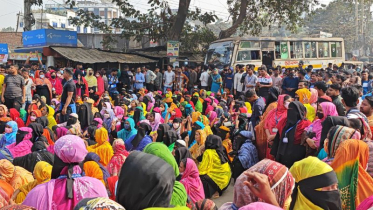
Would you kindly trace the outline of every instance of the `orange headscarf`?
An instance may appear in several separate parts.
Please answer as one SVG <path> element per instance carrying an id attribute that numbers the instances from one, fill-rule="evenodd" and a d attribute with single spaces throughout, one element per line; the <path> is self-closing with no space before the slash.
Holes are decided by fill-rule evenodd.
<path id="1" fill-rule="evenodd" d="M 13 189 L 17 189 L 23 185 L 24 185 L 30 182 L 34 181 L 33 175 L 25 169 L 21 167 L 17 166 L 15 166 L 9 161 L 5 159 L 1 159 L 3 160 L 0 160 L 0 169 L 1 179 L 10 184 L 13 188 Z"/>
<path id="2" fill-rule="evenodd" d="M 114 154 L 114 153 L 113 149 L 108 140 L 109 139 L 108 135 L 108 131 L 103 127 L 97 129 L 95 135 L 95 139 L 97 143 L 97 144 L 90 146 L 87 148 L 88 152 L 92 152 L 95 153 L 101 158 L 100 163 L 104 166 L 106 167 L 109 162 Z"/>
<path id="3" fill-rule="evenodd" d="M 101 170 L 99 165 L 94 161 L 88 161 L 84 163 L 83 168 L 86 176 L 87 176 L 95 178 L 99 180 L 105 185 L 105 183 L 103 179 L 103 174 L 102 170 Z"/>

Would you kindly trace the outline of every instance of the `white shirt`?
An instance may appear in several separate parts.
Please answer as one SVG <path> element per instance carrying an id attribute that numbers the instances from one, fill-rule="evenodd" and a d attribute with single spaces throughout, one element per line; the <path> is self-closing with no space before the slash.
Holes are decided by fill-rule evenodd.
<path id="1" fill-rule="evenodd" d="M 175 74 L 172 70 L 171 72 L 166 71 L 164 74 L 164 77 L 163 78 L 165 82 L 165 85 L 163 86 L 170 87 L 171 87 L 173 82 L 175 79 Z"/>
<path id="2" fill-rule="evenodd" d="M 234 77 L 234 90 L 239 91 L 237 92 L 242 92 L 243 90 L 243 85 L 245 84 L 241 83 L 241 80 L 243 73 L 239 73 L 241 72 L 237 73 L 236 73 Z"/>
<path id="3" fill-rule="evenodd" d="M 207 71 L 204 71 L 201 75 L 199 80 L 201 81 L 201 86 L 208 86 L 208 81 L 209 75 Z"/>
<path id="4" fill-rule="evenodd" d="M 25 96 L 26 97 L 25 100 L 27 102 L 31 102 L 32 100 L 32 95 L 31 91 L 32 91 L 31 89 L 33 84 L 34 84 L 31 78 L 29 78 L 25 80 L 25 93 L 26 91 Z"/>

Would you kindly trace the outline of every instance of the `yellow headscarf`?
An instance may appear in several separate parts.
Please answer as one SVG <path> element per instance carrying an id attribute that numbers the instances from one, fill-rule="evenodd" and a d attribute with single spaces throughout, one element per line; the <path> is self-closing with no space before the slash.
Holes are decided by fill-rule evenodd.
<path id="1" fill-rule="evenodd" d="M 95 135 L 95 139 L 97 143 L 97 144 L 87 147 L 88 152 L 92 152 L 97 154 L 100 158 L 101 159 L 100 162 L 103 166 L 106 166 L 108 164 L 112 157 L 114 153 L 113 149 L 108 140 L 109 139 L 108 135 L 108 131 L 104 128 L 102 127 L 98 129 L 97 128 Z"/>
<path id="2" fill-rule="evenodd" d="M 316 112 L 314 107 L 309 104 L 310 99 L 312 94 L 311 93 L 308 89 L 304 88 L 297 90 L 296 93 L 299 97 L 299 102 L 300 102 L 306 107 L 307 111 L 307 113 L 306 117 L 309 121 L 313 122 L 315 118 Z"/>
<path id="3" fill-rule="evenodd" d="M 35 166 L 33 173 L 35 178 L 35 180 L 25 185 L 24 185 L 19 188 L 20 192 L 17 196 L 15 200 L 16 203 L 19 204 L 23 202 L 29 192 L 38 185 L 41 184 L 48 182 L 51 179 L 52 167 L 48 162 L 43 161 L 39 161 Z"/>
<path id="4" fill-rule="evenodd" d="M 51 107 L 47 105 L 48 111 L 48 117 L 47 115 L 48 122 L 48 126 L 52 131 L 53 126 L 57 125 L 55 118 L 54 119 L 55 110 Z"/>
<path id="5" fill-rule="evenodd" d="M 197 142 L 189 149 L 193 159 L 196 160 L 201 154 L 202 156 L 202 150 L 204 147 L 207 136 L 205 132 L 206 131 L 201 130 L 197 130 L 196 133 L 199 133 L 200 137 L 200 143 Z"/>
<path id="6" fill-rule="evenodd" d="M 295 180 L 295 182 L 299 183 L 301 181 L 308 178 L 324 174 L 334 170 L 333 169 L 333 168 L 324 162 L 320 161 L 318 158 L 314 157 L 309 157 L 294 163 L 294 165 L 290 168 L 290 172 L 293 176 Z M 304 196 L 298 186 L 298 191 L 295 203 L 294 209 L 304 209 L 321 210 L 323 209 L 314 204 Z"/>
<path id="7" fill-rule="evenodd" d="M 198 122 L 200 115 L 201 117 L 201 113 L 199 112 L 193 112 L 192 115 L 192 121 L 193 125 L 197 120 Z"/>
<path id="8" fill-rule="evenodd" d="M 88 68 L 87 71 L 87 76 L 85 76 L 86 82 L 87 80 L 88 87 L 92 87 L 96 86 L 97 88 L 97 78 L 92 74 L 93 75 L 88 74 L 92 71 L 92 73 L 94 73 L 92 68 Z"/>

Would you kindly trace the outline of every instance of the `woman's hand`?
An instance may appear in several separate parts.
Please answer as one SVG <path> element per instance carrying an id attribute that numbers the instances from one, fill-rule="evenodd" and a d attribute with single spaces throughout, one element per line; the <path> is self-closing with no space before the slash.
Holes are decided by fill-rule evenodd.
<path id="1" fill-rule="evenodd" d="M 156 140 L 158 136 L 157 132 L 156 132 L 151 135 L 154 143 L 155 141 L 156 143 Z"/>
<path id="2" fill-rule="evenodd" d="M 308 138 L 307 137 L 306 141 L 309 146 L 313 149 L 317 149 L 317 147 L 315 143 L 315 140 Z"/>

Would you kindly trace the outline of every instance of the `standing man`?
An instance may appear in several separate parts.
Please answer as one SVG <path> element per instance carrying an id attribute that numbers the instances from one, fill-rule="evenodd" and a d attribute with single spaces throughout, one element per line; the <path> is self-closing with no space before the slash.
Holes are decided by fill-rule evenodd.
<path id="1" fill-rule="evenodd" d="M 203 71 L 199 79 L 201 82 L 201 89 L 207 90 L 208 86 L 209 73 L 207 71 L 208 68 L 204 67 Z"/>
<path id="2" fill-rule="evenodd" d="M 164 89 L 163 93 L 165 94 L 167 90 L 167 89 L 171 89 L 172 92 L 172 88 L 174 81 L 175 83 L 175 74 L 172 70 L 172 65 L 168 65 L 167 67 L 167 71 L 165 72 L 163 78 L 164 82 L 163 86 L 164 84 Z"/>
<path id="3" fill-rule="evenodd" d="M 25 81 L 23 77 L 17 74 L 19 69 L 18 65 L 11 65 L 7 75 L 4 80 L 2 95 L 2 102 L 6 105 L 8 109 L 15 108 L 19 111 L 21 107 L 25 102 Z"/>
<path id="4" fill-rule="evenodd" d="M 198 79 L 196 69 L 196 67 L 191 67 L 191 69 L 189 77 L 188 88 L 191 92 L 192 95 L 192 93 L 194 88 L 198 88 L 198 84 L 197 83 Z"/>
<path id="5" fill-rule="evenodd" d="M 232 91 L 233 84 L 234 80 L 234 77 L 233 68 L 228 66 L 224 68 L 224 83 L 223 81 L 224 88 L 230 90 L 228 91 Z"/>
<path id="6" fill-rule="evenodd" d="M 273 86 L 273 82 L 271 77 L 263 68 L 259 68 L 258 70 L 259 76 L 257 80 L 257 85 L 259 89 L 258 94 L 259 96 L 264 98 L 267 99 L 269 94 L 269 89 Z"/>
<path id="7" fill-rule="evenodd" d="M 244 71 L 243 66 L 244 65 L 237 65 L 236 68 L 238 66 L 238 70 L 239 70 L 234 76 L 234 94 L 236 99 L 239 98 L 240 94 L 241 96 L 244 90 L 244 83 L 241 82 L 242 78 L 243 74 L 244 76 Z"/>
<path id="8" fill-rule="evenodd" d="M 280 88 L 279 89 L 281 93 L 282 80 L 282 77 L 280 75 L 281 69 L 282 68 L 278 66 L 278 67 L 273 70 L 273 73 L 271 77 L 272 78 L 273 86 L 274 87 Z"/>
<path id="9" fill-rule="evenodd" d="M 293 97 L 293 98 L 295 97 L 295 93 L 298 87 L 299 79 L 296 77 L 294 77 L 294 70 L 290 68 L 288 76 L 284 78 L 282 86 L 282 91 L 283 89 L 284 93 L 289 95 Z"/>
<path id="10" fill-rule="evenodd" d="M 363 95 L 364 95 L 368 93 L 369 85 L 368 71 L 363 71 L 362 74 L 362 79 Z"/>
<path id="11" fill-rule="evenodd" d="M 326 95 L 326 90 L 327 92 L 328 87 L 326 83 L 322 81 L 318 81 L 320 82 L 316 82 L 314 85 L 314 89 L 316 89 L 318 93 L 318 96 L 319 98 L 325 95 Z"/>
<path id="12" fill-rule="evenodd" d="M 141 72 L 141 68 L 137 68 L 136 72 L 137 70 L 137 72 L 135 76 L 135 82 L 134 87 L 136 91 L 136 93 L 142 88 L 143 88 L 144 85 L 142 84 L 145 82 L 145 78 L 143 73 Z"/>
<path id="13" fill-rule="evenodd" d="M 108 90 L 111 97 L 114 97 L 114 94 L 119 94 L 119 92 L 117 90 L 117 85 L 119 81 L 118 80 L 117 73 L 118 75 L 118 69 L 114 69 L 114 67 L 111 71 L 111 72 L 108 76 Z"/>
<path id="14" fill-rule="evenodd" d="M 248 65 L 246 66 L 247 70 L 246 72 L 247 74 L 244 81 L 245 88 L 245 92 L 247 92 L 249 90 L 255 90 L 256 84 L 257 86 L 258 78 L 255 74 L 254 76 L 254 73 L 253 68 Z M 260 69 L 262 69 L 261 67 Z"/>
<path id="15" fill-rule="evenodd" d="M 22 76 L 24 77 L 25 83 L 25 92 L 26 90 L 25 99 L 25 103 L 23 104 L 23 108 L 26 110 L 28 110 L 28 106 L 31 104 L 32 100 L 32 91 L 35 87 L 33 81 L 30 77 L 29 75 L 29 71 L 25 69 L 23 69 L 22 72 Z"/>
<path id="16" fill-rule="evenodd" d="M 335 105 L 339 116 L 345 116 L 345 108 L 341 100 L 342 100 L 341 96 L 340 95 L 341 86 L 338 84 L 333 84 L 331 85 L 330 85 L 327 91 L 327 95 L 330 97 L 331 97 L 333 104 Z"/>
<path id="17" fill-rule="evenodd" d="M 252 128 L 256 128 L 254 127 L 260 122 L 260 118 L 262 115 L 265 107 L 265 103 L 262 97 L 258 97 L 254 89 L 248 89 L 246 93 L 245 94 L 246 101 L 251 103 L 252 107 L 252 114 L 250 122 L 251 122 Z"/>
<path id="18" fill-rule="evenodd" d="M 159 68 L 157 67 L 154 72 L 156 75 L 156 79 L 154 81 L 154 90 L 156 91 L 160 90 L 161 92 L 162 88 L 161 86 L 162 86 L 163 77 L 162 73 L 161 73 Z"/>
<path id="19" fill-rule="evenodd" d="M 73 69 L 71 68 L 66 68 L 64 72 L 63 76 L 66 81 L 63 87 L 63 91 L 61 97 L 60 109 L 61 113 L 60 118 L 60 123 L 67 122 L 68 118 L 71 113 L 76 113 L 76 107 L 75 103 L 76 97 L 76 87 L 75 83 L 73 79 Z"/>
<path id="20" fill-rule="evenodd" d="M 121 84 L 122 87 L 118 88 L 117 89 L 121 91 L 123 87 L 124 88 L 127 90 L 132 90 L 132 87 L 133 75 L 131 71 L 129 71 L 129 66 L 127 65 L 124 66 L 124 71 L 121 71 L 121 74 L 119 80 Z"/>
<path id="21" fill-rule="evenodd" d="M 149 91 L 154 91 L 154 81 L 156 78 L 157 77 L 155 73 L 149 69 L 149 66 L 146 66 L 146 73 L 145 77 L 146 87 L 148 90 Z"/>

